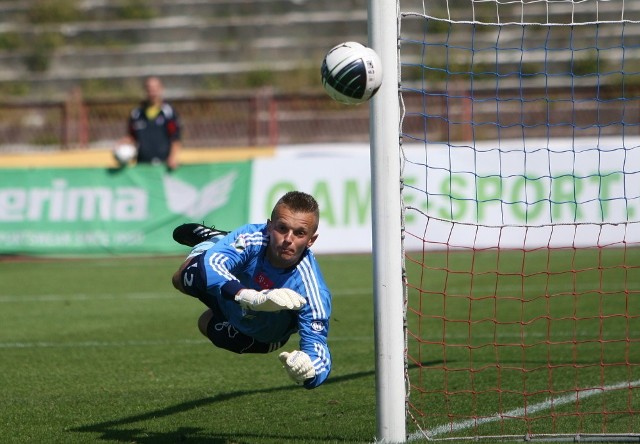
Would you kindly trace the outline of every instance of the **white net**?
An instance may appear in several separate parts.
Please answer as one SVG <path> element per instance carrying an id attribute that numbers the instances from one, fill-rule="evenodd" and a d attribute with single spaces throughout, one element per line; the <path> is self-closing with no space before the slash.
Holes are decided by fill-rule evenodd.
<path id="1" fill-rule="evenodd" d="M 405 243 L 408 287 L 407 338 L 408 407 L 412 437 L 434 439 L 525 438 L 639 441 L 640 420 L 640 2 L 547 0 L 515 1 L 485 0 L 400 1 L 400 42 Z"/>

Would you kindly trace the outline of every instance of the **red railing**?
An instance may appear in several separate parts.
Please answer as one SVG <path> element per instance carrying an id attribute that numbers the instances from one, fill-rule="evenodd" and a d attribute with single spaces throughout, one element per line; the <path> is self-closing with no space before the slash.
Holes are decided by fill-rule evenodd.
<path id="1" fill-rule="evenodd" d="M 311 95 L 274 95 L 267 92 L 261 92 L 253 95 L 180 98 L 170 100 L 181 118 L 183 129 L 183 145 L 194 148 L 206 147 L 260 146 L 282 144 L 353 141 L 368 141 L 369 106 L 363 105 L 354 107 L 338 104 L 323 94 Z M 0 102 L 0 152 L 31 150 L 73 149 L 109 145 L 125 134 L 128 115 L 136 104 L 136 100 L 84 100 L 72 94 L 68 100 L 56 102 Z"/>
<path id="2" fill-rule="evenodd" d="M 580 100 L 580 106 L 547 106 L 546 102 L 532 99 L 538 92 L 502 89 L 500 105 L 486 98 L 499 93 L 494 90 L 475 90 L 472 95 L 462 91 L 454 98 L 447 99 L 435 90 L 424 94 L 407 90 L 403 95 L 404 110 L 403 133 L 407 141 L 415 140 L 422 141 L 477 140 L 498 138 L 521 137 L 522 126 L 526 128 L 527 137 L 591 136 L 595 132 L 618 133 L 620 122 L 625 121 L 628 127 L 640 128 L 640 108 L 632 101 L 608 100 L 606 88 L 598 93 L 589 88 L 568 91 L 545 92 L 566 99 L 568 105 Z M 261 91 L 251 94 L 170 99 L 182 119 L 183 128 L 183 145 L 192 148 L 260 146 L 314 143 L 367 142 L 369 134 L 369 107 L 365 104 L 357 106 L 342 105 L 332 100 L 325 94 L 274 94 L 269 91 Z M 84 100 L 75 92 L 64 102 L 0 102 L 0 153 L 30 150 L 78 149 L 109 146 L 125 134 L 128 115 L 136 104 L 136 100 Z M 638 97 L 638 91 L 629 89 L 632 97 Z"/>

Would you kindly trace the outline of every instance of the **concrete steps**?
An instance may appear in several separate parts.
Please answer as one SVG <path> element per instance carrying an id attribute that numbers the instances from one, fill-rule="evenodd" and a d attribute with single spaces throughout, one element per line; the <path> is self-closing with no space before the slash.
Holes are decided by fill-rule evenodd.
<path id="1" fill-rule="evenodd" d="M 0 82 L 30 84 L 30 95 L 44 97 L 65 93 L 70 89 L 92 79 L 112 84 L 116 88 L 127 79 L 137 80 L 151 74 L 163 75 L 168 95 L 179 95 L 207 87 L 213 77 L 222 86 L 232 76 L 269 71 L 287 73 L 298 70 L 317 70 L 325 52 L 336 43 L 347 40 L 367 41 L 367 0 L 160 0 L 149 2 L 155 17 L 147 20 L 123 20 L 118 9 L 122 3 L 105 0 L 85 0 L 79 3 L 82 7 L 82 19 L 74 23 L 27 25 L 27 12 L 36 0 L 5 0 L 0 3 L 0 35 L 17 35 L 25 42 L 31 42 L 44 33 L 58 33 L 66 44 L 50 52 L 46 71 L 35 72 L 27 68 L 25 61 L 34 45 L 25 45 L 17 50 L 0 50 Z M 593 46 L 606 47 L 620 45 L 622 25 L 602 26 L 596 42 L 592 33 L 581 34 L 578 26 L 570 37 L 559 27 L 553 28 L 554 38 L 548 41 L 555 45 L 572 45 L 577 48 Z M 568 5 L 556 3 L 549 4 L 560 20 L 619 19 L 618 4 L 600 2 L 598 11 L 583 4 Z M 522 38 L 519 28 L 490 26 L 474 32 L 474 48 L 495 46 L 519 48 Z M 531 51 L 527 55 L 532 63 L 555 63 L 560 67 L 568 62 L 564 52 Z M 424 25 L 420 19 L 404 19 L 402 35 L 421 42 Z M 547 10 L 542 3 L 526 4 L 528 18 L 544 23 Z M 434 16 L 443 17 L 442 1 L 426 2 L 415 0 L 415 10 L 421 13 L 424 4 Z M 444 37 L 450 45 L 470 46 L 470 32 L 457 32 Z M 403 49 L 403 60 L 420 62 L 422 47 L 406 45 Z M 625 3 L 625 19 L 636 20 L 640 18 L 640 1 Z M 501 5 L 500 18 L 503 23 L 516 18 L 519 8 Z M 481 50 L 474 55 L 474 63 L 495 63 L 495 53 Z M 626 26 L 624 39 L 631 44 L 640 40 L 639 26 Z M 520 52 L 514 51 L 513 61 L 505 52 L 501 61 L 507 71 L 519 63 Z M 452 19 L 468 18 L 469 11 L 451 2 Z M 625 55 L 627 59 L 639 52 L 638 48 L 630 48 Z M 411 11 L 411 2 L 403 0 L 403 10 Z"/>
<path id="2" fill-rule="evenodd" d="M 42 33 L 59 33 L 66 44 L 50 53 L 46 72 L 32 72 L 24 62 L 32 49 L 28 47 L 12 51 L 0 51 L 0 82 L 29 82 L 33 94 L 53 95 L 89 79 L 106 81 L 142 77 L 152 74 L 166 76 L 165 83 L 169 95 L 190 88 L 201 88 L 203 79 L 213 76 L 266 71 L 288 71 L 298 69 L 319 69 L 323 54 L 332 46 L 344 40 L 357 40 L 366 43 L 367 35 L 366 0 L 351 0 L 340 2 L 336 0 L 296 1 L 280 0 L 197 1 L 192 0 L 153 2 L 156 18 L 147 20 L 116 20 L 113 2 L 92 0 L 84 2 L 86 20 L 65 24 L 45 24 L 29 27 L 18 17 L 24 17 L 31 2 L 0 2 L 0 33 L 13 33 L 26 42 L 34 41 Z"/>

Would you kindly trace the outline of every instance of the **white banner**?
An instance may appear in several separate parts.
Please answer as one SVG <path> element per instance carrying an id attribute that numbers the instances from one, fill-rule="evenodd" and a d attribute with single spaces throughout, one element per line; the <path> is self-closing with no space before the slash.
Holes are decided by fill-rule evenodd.
<path id="1" fill-rule="evenodd" d="M 371 252 L 371 194 L 369 156 L 368 145 L 351 145 L 337 146 L 331 145 L 331 149 L 321 146 L 284 147 L 278 150 L 276 156 L 271 158 L 259 158 L 254 161 L 254 166 L 251 197 L 252 203 L 250 214 L 252 222 L 263 221 L 267 219 L 276 200 L 287 191 L 298 190 L 312 194 L 319 203 L 321 214 L 318 240 L 313 248 L 315 252 L 330 253 Z"/>
<path id="2" fill-rule="evenodd" d="M 474 146 L 416 145 L 404 147 L 405 205 L 416 209 L 407 211 L 407 248 L 477 247 L 528 248 L 544 246 L 593 246 L 640 241 L 640 223 L 616 225 L 627 221 L 639 221 L 640 210 L 640 139 L 604 139 L 501 141 L 478 144 Z M 368 144 L 345 144 L 341 145 L 295 146 L 280 147 L 274 157 L 256 159 L 253 170 L 251 221 L 266 220 L 274 203 L 284 192 L 295 189 L 311 193 L 318 200 L 321 210 L 320 237 L 313 251 L 326 253 L 370 252 L 371 248 L 371 179 Z"/>

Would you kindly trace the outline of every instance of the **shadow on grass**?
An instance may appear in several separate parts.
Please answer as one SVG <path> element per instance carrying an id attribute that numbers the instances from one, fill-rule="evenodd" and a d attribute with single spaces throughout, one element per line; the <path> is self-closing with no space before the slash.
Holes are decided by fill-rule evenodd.
<path id="1" fill-rule="evenodd" d="M 191 427 L 179 427 L 173 431 L 161 432 L 150 431 L 142 428 L 131 428 L 125 429 L 121 427 L 134 423 L 152 420 L 177 414 L 198 408 L 243 397 L 249 395 L 261 394 L 265 395 L 292 390 L 302 390 L 298 387 L 289 385 L 267 389 L 222 393 L 218 395 L 186 402 L 140 414 L 70 429 L 71 432 L 84 433 L 97 433 L 101 435 L 95 439 L 107 441 L 146 444 L 162 444 L 188 442 L 190 444 L 227 444 L 231 442 L 238 444 L 253 442 L 258 438 L 267 439 L 275 439 L 281 442 L 300 443 L 300 436 L 287 436 L 279 435 L 267 436 L 263 434 L 257 435 L 245 434 L 240 437 L 236 434 L 217 433 L 213 434 L 208 430 Z M 325 385 L 340 383 L 374 375 L 374 370 L 336 377 L 326 381 Z M 340 442 L 340 438 L 323 436 L 313 439 L 319 442 L 323 441 Z"/>

